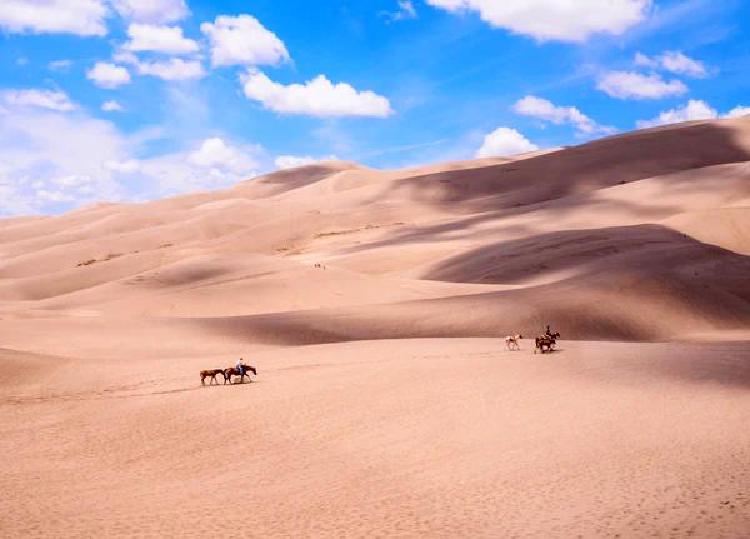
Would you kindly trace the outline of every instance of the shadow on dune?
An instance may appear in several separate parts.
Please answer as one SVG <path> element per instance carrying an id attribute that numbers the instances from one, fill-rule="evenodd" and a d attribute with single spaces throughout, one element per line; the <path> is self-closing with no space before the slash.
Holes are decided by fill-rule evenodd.
<path id="1" fill-rule="evenodd" d="M 423 203 L 443 205 L 458 205 L 457 211 L 488 211 L 526 206 L 579 193 L 690 169 L 750 160 L 750 149 L 737 142 L 737 132 L 730 127 L 713 123 L 689 123 L 678 126 L 670 126 L 666 136 L 663 128 L 650 129 L 607 138 L 510 163 L 457 171 L 448 171 L 403 179 L 397 183 L 395 189 L 408 191 L 412 197 Z"/>
<path id="2" fill-rule="evenodd" d="M 273 196 L 307 186 L 322 180 L 344 170 L 356 168 L 354 164 L 343 162 L 337 162 L 333 161 L 276 171 L 271 173 L 245 182 L 236 187 L 240 189 L 252 188 L 260 186 L 271 186 L 270 190 L 266 192 L 266 196 Z"/>
<path id="3" fill-rule="evenodd" d="M 508 291 L 380 305 L 212 319 L 193 320 L 212 331 L 257 341 L 279 344 L 307 344 L 376 339 L 442 337 L 495 337 L 517 332 L 527 335 L 539 334 L 549 322 L 567 338 L 578 339 L 644 341 L 670 340 L 691 332 L 724 328 L 747 329 L 750 325 L 750 257 L 708 245 L 656 224 L 601 229 L 565 231 L 492 245 L 449 259 L 425 277 L 435 280 L 475 283 L 517 283 L 555 272 L 565 272 L 560 281 Z"/>
<path id="4" fill-rule="evenodd" d="M 610 278 L 617 274 L 629 273 L 647 275 L 672 274 L 674 279 L 688 279 L 694 284 L 701 282 L 712 284 L 717 280 L 724 284 L 732 282 L 741 289 L 743 297 L 750 294 L 750 286 L 740 287 L 750 273 L 750 258 L 715 246 L 702 243 L 688 236 L 661 225 L 649 224 L 584 230 L 565 230 L 484 246 L 444 261 L 423 278 L 448 282 L 514 284 L 534 279 L 545 273 L 572 270 L 578 274 L 606 273 Z"/>

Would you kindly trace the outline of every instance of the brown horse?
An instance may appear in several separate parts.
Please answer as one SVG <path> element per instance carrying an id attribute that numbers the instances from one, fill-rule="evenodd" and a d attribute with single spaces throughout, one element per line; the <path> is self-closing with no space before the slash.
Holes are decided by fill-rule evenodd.
<path id="1" fill-rule="evenodd" d="M 218 375 L 224 375 L 224 369 L 211 369 L 209 370 L 204 370 L 200 371 L 201 384 L 205 386 L 205 378 L 211 378 L 209 384 L 214 383 L 218 384 L 216 377 Z"/>
<path id="2" fill-rule="evenodd" d="M 248 376 L 251 382 L 252 380 L 250 377 L 249 372 L 251 372 L 257 376 L 257 371 L 255 367 L 248 365 L 243 365 L 245 371 L 241 374 L 239 370 L 233 367 L 229 368 L 223 370 L 224 380 L 225 385 L 228 381 L 231 385 L 231 376 L 241 376 L 240 383 L 244 383 L 244 376 Z"/>
<path id="3" fill-rule="evenodd" d="M 541 336 L 535 338 L 535 347 L 534 351 L 535 355 L 538 349 L 541 353 L 545 353 L 545 347 L 547 352 L 551 352 L 553 350 L 556 343 L 556 339 L 560 337 L 560 333 L 557 332 L 553 333 L 547 333 Z"/>

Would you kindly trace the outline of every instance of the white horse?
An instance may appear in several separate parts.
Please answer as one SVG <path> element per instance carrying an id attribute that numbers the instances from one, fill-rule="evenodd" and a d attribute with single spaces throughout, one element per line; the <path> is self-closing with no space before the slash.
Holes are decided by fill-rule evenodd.
<path id="1" fill-rule="evenodd" d="M 522 339 L 522 335 L 518 334 L 516 335 L 510 335 L 505 337 L 506 347 L 510 350 L 520 350 L 519 340 Z"/>

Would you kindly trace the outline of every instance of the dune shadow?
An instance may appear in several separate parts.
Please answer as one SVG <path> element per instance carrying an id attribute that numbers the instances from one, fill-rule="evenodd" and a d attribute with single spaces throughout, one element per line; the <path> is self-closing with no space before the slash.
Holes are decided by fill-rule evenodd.
<path id="1" fill-rule="evenodd" d="M 471 169 L 448 171 L 407 178 L 399 181 L 394 188 L 398 190 L 406 190 L 419 201 L 428 204 L 459 204 L 462 209 L 477 212 L 513 208 L 565 197 L 585 191 L 622 184 L 690 169 L 750 160 L 750 151 L 736 140 L 736 132 L 728 126 L 698 122 L 669 127 L 667 135 L 664 128 L 649 129 L 601 139 L 581 145 L 512 162 Z"/>
<path id="2" fill-rule="evenodd" d="M 579 274 L 599 273 L 603 271 L 623 273 L 627 271 L 644 274 L 677 273 L 689 266 L 695 267 L 692 277 L 700 278 L 700 263 L 712 264 L 711 274 L 704 277 L 715 278 L 717 271 L 736 280 L 750 271 L 750 257 L 699 241 L 662 225 L 648 224 L 591 229 L 565 230 L 526 237 L 521 239 L 498 242 L 457 255 L 436 266 L 424 277 L 431 280 L 464 283 L 516 284 L 536 278 L 545 273 L 573 270 Z"/>

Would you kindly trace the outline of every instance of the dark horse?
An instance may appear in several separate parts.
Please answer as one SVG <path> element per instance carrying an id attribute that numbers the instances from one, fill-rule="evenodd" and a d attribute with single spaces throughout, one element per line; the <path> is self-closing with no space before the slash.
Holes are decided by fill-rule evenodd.
<path id="1" fill-rule="evenodd" d="M 554 349 L 557 340 L 560 336 L 560 332 L 550 333 L 548 332 L 541 336 L 535 338 L 535 345 L 534 354 L 538 349 L 541 353 L 550 352 Z"/>
<path id="2" fill-rule="evenodd" d="M 251 382 L 249 372 L 251 372 L 257 376 L 257 371 L 255 367 L 248 365 L 243 365 L 243 371 L 242 373 L 237 369 L 233 367 L 229 368 L 223 370 L 224 380 L 225 385 L 228 381 L 231 385 L 231 376 L 240 376 L 241 378 L 240 383 L 244 383 L 244 376 L 248 376 Z"/>
<path id="3" fill-rule="evenodd" d="M 218 384 L 216 377 L 218 375 L 224 375 L 224 369 L 211 369 L 209 370 L 204 370 L 200 371 L 201 384 L 205 386 L 205 378 L 211 378 L 209 384 L 214 383 Z"/>

